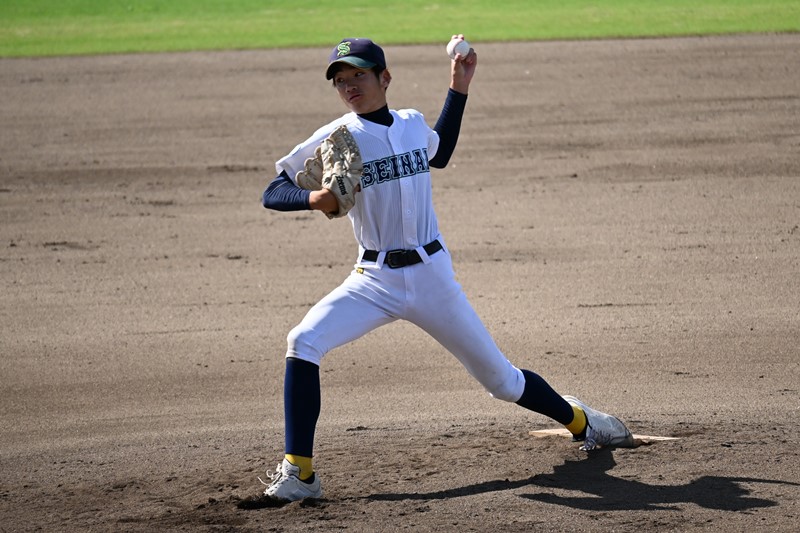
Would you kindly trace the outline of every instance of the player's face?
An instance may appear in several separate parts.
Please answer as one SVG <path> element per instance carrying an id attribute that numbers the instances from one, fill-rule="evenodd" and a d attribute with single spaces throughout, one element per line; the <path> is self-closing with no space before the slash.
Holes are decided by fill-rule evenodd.
<path id="1" fill-rule="evenodd" d="M 391 78 L 387 69 L 377 76 L 373 71 L 361 69 L 348 65 L 344 65 L 334 74 L 333 83 L 341 99 L 350 110 L 359 114 L 367 113 L 378 110 L 386 105 L 386 89 Z"/>

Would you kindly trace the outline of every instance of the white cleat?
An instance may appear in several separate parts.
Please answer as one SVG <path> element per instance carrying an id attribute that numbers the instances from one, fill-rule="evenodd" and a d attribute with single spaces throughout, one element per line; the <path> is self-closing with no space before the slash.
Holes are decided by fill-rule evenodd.
<path id="1" fill-rule="evenodd" d="M 580 449 L 586 451 L 594 450 L 598 446 L 630 447 L 634 446 L 633 436 L 624 423 L 614 416 L 592 409 L 576 398 L 572 396 L 563 396 L 564 400 L 574 406 L 576 406 L 583 410 L 587 419 L 587 423 L 586 434 L 584 442 Z"/>
<path id="2" fill-rule="evenodd" d="M 322 491 L 319 476 L 315 473 L 313 476 L 313 481 L 309 483 L 299 479 L 300 468 L 290 463 L 288 460 L 284 459 L 281 464 L 278 464 L 275 474 L 266 474 L 271 478 L 271 483 L 267 484 L 263 480 L 259 479 L 267 488 L 264 493 L 265 496 L 275 500 L 288 502 L 302 500 L 308 498 L 317 499 L 322 497 Z"/>

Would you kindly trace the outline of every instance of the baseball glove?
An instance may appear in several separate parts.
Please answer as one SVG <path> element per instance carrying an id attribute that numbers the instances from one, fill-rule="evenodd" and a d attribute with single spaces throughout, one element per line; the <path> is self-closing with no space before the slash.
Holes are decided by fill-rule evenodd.
<path id="1" fill-rule="evenodd" d="M 354 138 L 346 126 L 342 125 L 335 129 L 321 144 L 320 151 L 322 170 L 321 186 L 331 191 L 337 199 L 339 207 L 338 212 L 325 214 L 331 219 L 345 216 L 355 204 L 355 194 L 361 190 L 360 182 L 363 169 L 363 164 L 358 146 Z"/>

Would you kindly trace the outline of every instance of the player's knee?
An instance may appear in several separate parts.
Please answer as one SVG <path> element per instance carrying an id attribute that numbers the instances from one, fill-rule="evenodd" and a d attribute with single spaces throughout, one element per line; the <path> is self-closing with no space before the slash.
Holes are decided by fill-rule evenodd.
<path id="1" fill-rule="evenodd" d="M 486 387 L 491 396 L 497 399 L 508 402 L 515 402 L 519 400 L 524 390 L 524 376 L 514 367 L 514 372 L 506 379 L 498 383 Z"/>
<path id="2" fill-rule="evenodd" d="M 293 357 L 315 363 L 319 365 L 324 353 L 314 342 L 318 336 L 298 325 L 290 331 L 287 337 L 287 357 Z"/>
<path id="3" fill-rule="evenodd" d="M 502 387 L 497 387 L 489 390 L 490 395 L 495 398 L 503 401 L 510 402 L 515 402 L 518 398 L 513 393 L 510 387 L 504 386 Z"/>

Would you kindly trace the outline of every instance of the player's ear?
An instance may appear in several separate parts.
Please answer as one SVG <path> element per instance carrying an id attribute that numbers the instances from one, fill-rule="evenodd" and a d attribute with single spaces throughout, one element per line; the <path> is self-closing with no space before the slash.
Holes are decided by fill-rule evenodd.
<path id="1" fill-rule="evenodd" d="M 382 88 L 387 89 L 390 83 L 392 78 L 390 73 L 388 69 L 384 69 L 381 73 L 380 78 L 381 86 Z"/>

